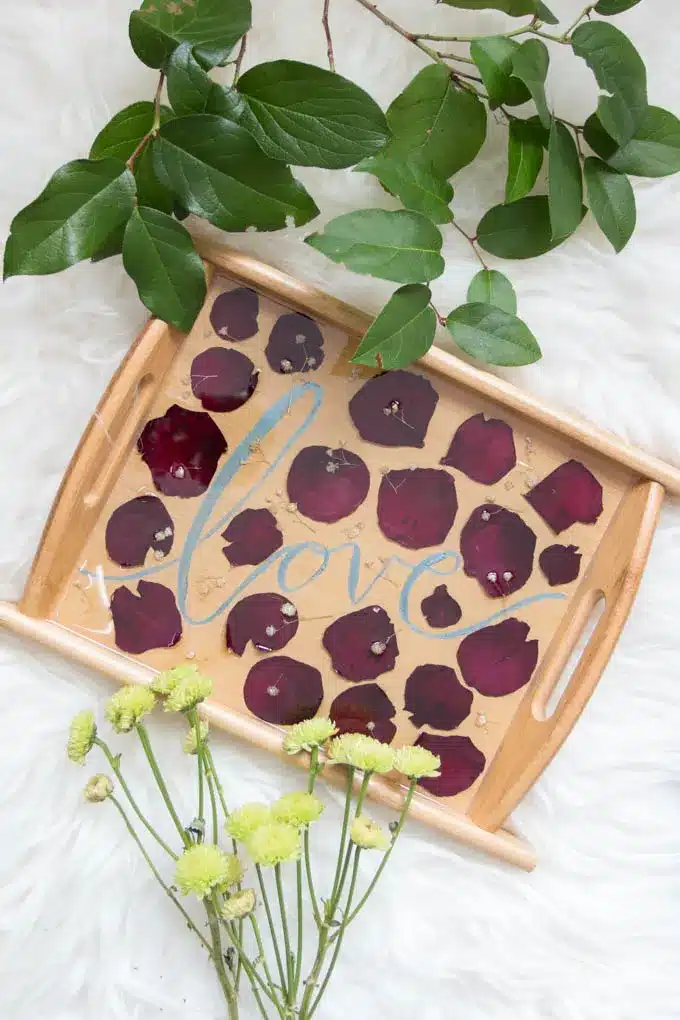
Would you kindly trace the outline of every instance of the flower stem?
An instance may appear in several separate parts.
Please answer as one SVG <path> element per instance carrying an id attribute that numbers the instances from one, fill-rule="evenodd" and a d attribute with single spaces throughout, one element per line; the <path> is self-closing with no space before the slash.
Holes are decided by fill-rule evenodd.
<path id="1" fill-rule="evenodd" d="M 200 729 L 200 724 L 196 707 L 188 713 L 189 721 L 194 730 L 196 743 L 196 750 L 198 781 L 198 807 L 197 816 L 203 823 L 204 819 L 204 757 Z M 214 841 L 216 844 L 217 840 L 215 835 Z"/>
<path id="2" fill-rule="evenodd" d="M 309 827 L 304 830 L 303 839 L 303 850 L 307 883 L 313 914 L 318 928 L 321 922 L 321 917 L 315 892 L 311 863 Z M 319 749 L 317 745 L 312 749 L 308 777 L 308 793 L 313 792 L 317 776 Z"/>
<path id="3" fill-rule="evenodd" d="M 322 23 L 326 37 L 327 47 L 327 54 L 330 70 L 335 73 L 335 60 L 332 39 L 329 22 L 329 16 L 330 0 L 324 0 Z"/>
<path id="4" fill-rule="evenodd" d="M 177 814 L 153 751 L 151 745 L 148 733 L 143 723 L 138 723 L 136 728 L 141 743 L 164 802 L 182 840 L 186 848 L 191 845 L 191 841 Z"/>
<path id="5" fill-rule="evenodd" d="M 336 937 L 337 940 L 330 964 L 320 989 L 309 1010 L 308 1017 L 311 1020 L 322 999 L 331 978 L 338 959 L 348 922 L 344 919 Z M 354 861 L 346 905 L 345 904 L 344 917 L 348 916 L 353 899 L 357 881 L 361 848 L 356 846 L 354 852 Z"/>
<path id="6" fill-rule="evenodd" d="M 235 925 L 225 923 L 225 927 L 228 937 L 234 946 L 251 983 L 252 989 L 262 1013 L 266 1019 L 266 1012 L 259 996 L 258 985 L 274 1005 L 281 1016 L 283 1015 L 281 1007 L 273 991 L 257 972 L 252 962 L 247 955 L 240 939 L 235 932 Z"/>
<path id="7" fill-rule="evenodd" d="M 278 944 L 277 936 L 274 924 L 261 866 L 256 864 L 256 871 L 264 908 L 275 953 L 282 989 L 287 996 L 287 986 L 285 973 Z"/>
<path id="8" fill-rule="evenodd" d="M 205 899 L 205 905 L 213 947 L 212 957 L 219 981 L 227 1004 L 229 1020 L 238 1020 L 239 1016 L 238 1003 L 226 969 L 222 947 L 217 907 L 214 899 Z"/>
<path id="9" fill-rule="evenodd" d="M 291 950 L 289 931 L 288 927 L 286 906 L 281 873 L 281 865 L 277 864 L 274 869 L 275 873 L 275 878 L 284 942 L 284 949 L 286 962 L 287 982 L 287 997 L 291 1006 L 293 1002 L 295 974 L 295 965 Z"/>

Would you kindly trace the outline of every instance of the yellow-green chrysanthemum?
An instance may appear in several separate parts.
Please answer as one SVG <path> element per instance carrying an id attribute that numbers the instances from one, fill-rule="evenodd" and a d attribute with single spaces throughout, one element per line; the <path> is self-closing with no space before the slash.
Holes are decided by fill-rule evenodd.
<path id="1" fill-rule="evenodd" d="M 337 728 L 330 718 L 320 717 L 304 721 L 294 725 L 287 730 L 283 743 L 283 748 L 286 753 L 293 755 L 305 750 L 310 751 L 315 747 L 319 747 L 326 743 L 329 739 L 337 733 Z"/>
<path id="2" fill-rule="evenodd" d="M 131 684 L 123 687 L 110 698 L 105 708 L 105 716 L 117 733 L 129 732 L 140 722 L 143 717 L 152 711 L 155 705 L 155 696 L 149 688 L 141 685 Z"/>
<path id="3" fill-rule="evenodd" d="M 271 809 L 265 804 L 253 802 L 247 803 L 233 811 L 229 816 L 226 823 L 226 831 L 232 838 L 242 842 L 247 841 L 260 826 L 271 821 Z"/>
<path id="4" fill-rule="evenodd" d="M 99 774 L 91 777 L 88 781 L 85 787 L 84 792 L 85 799 L 91 803 L 96 803 L 105 801 L 113 792 L 114 787 L 113 783 L 109 777 L 103 774 Z"/>
<path id="5" fill-rule="evenodd" d="M 363 849 L 377 849 L 385 852 L 390 846 L 390 839 L 386 832 L 374 821 L 367 816 L 361 815 L 354 820 L 351 826 L 350 833 L 350 838 L 354 844 Z"/>
<path id="6" fill-rule="evenodd" d="M 292 825 L 298 828 L 305 827 L 318 819 L 324 810 L 324 804 L 315 794 L 302 791 L 295 791 L 281 797 L 272 807 L 272 815 L 274 820 Z"/>
<path id="7" fill-rule="evenodd" d="M 167 696 L 174 690 L 181 681 L 194 677 L 199 673 L 198 669 L 196 665 L 190 664 L 177 666 L 161 672 L 155 676 L 150 685 L 151 689 L 157 694 L 161 696 Z"/>
<path id="8" fill-rule="evenodd" d="M 212 694 L 212 680 L 202 675 L 199 671 L 195 671 L 181 678 L 167 696 L 164 707 L 165 711 L 182 712 L 189 711 Z"/>
<path id="9" fill-rule="evenodd" d="M 91 710 L 85 710 L 76 714 L 71 723 L 67 745 L 67 755 L 71 761 L 82 766 L 85 764 L 85 760 L 93 745 L 97 732 L 94 716 Z"/>
<path id="10" fill-rule="evenodd" d="M 185 753 L 192 755 L 196 755 L 197 751 L 197 743 L 196 730 L 194 726 L 190 726 L 186 734 L 183 744 L 183 749 Z M 207 742 L 209 734 L 209 726 L 207 722 L 199 721 L 199 727 L 200 739 L 202 744 Z"/>
<path id="11" fill-rule="evenodd" d="M 424 747 L 414 746 L 405 746 L 395 751 L 394 768 L 410 779 L 433 778 L 440 776 L 441 759 Z"/>
<path id="12" fill-rule="evenodd" d="M 183 895 L 194 893 L 200 898 L 204 898 L 214 891 L 223 891 L 240 881 L 243 875 L 242 867 L 237 857 L 227 854 L 215 844 L 197 844 L 186 849 L 177 861 L 175 876 L 175 883 Z"/>
<path id="13" fill-rule="evenodd" d="M 283 822 L 272 821 L 259 826 L 253 833 L 247 842 L 247 848 L 254 862 L 265 867 L 271 867 L 284 863 L 297 860 L 301 852 L 301 839 L 300 830 L 294 826 Z"/>
<path id="14" fill-rule="evenodd" d="M 256 903 L 256 897 L 254 889 L 245 889 L 235 893 L 223 904 L 221 911 L 221 915 L 226 921 L 239 920 L 249 915 L 254 910 Z"/>
<path id="15" fill-rule="evenodd" d="M 329 748 L 329 758 L 334 762 L 340 764 L 346 764 L 366 772 L 373 772 L 382 774 L 390 772 L 394 767 L 394 752 L 390 746 L 364 734 L 345 734 L 332 741 Z"/>

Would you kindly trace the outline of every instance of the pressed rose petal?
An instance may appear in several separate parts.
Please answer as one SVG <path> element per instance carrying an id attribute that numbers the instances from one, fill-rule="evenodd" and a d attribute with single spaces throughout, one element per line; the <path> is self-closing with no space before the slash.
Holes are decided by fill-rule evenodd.
<path id="1" fill-rule="evenodd" d="M 530 504 L 556 534 L 560 534 L 575 523 L 595 524 L 603 510 L 603 492 L 602 487 L 593 474 L 581 463 L 573 459 L 564 463 L 534 487 L 525 497 Z"/>
<path id="2" fill-rule="evenodd" d="M 252 361 L 241 352 L 231 348 L 222 348 L 214 347 L 204 351 L 194 359 L 191 369 L 191 384 L 193 393 L 206 410 L 217 412 L 229 412 L 238 409 L 248 401 L 256 389 L 258 378 L 258 373 Z"/>
<path id="3" fill-rule="evenodd" d="M 223 340 L 242 341 L 255 336 L 258 331 L 259 298 L 256 292 L 249 288 L 242 287 L 223 293 L 216 298 L 211 311 L 210 320 L 214 330 Z"/>
<path id="4" fill-rule="evenodd" d="M 466 576 L 475 577 L 490 598 L 500 598 L 516 592 L 526 583 L 532 572 L 536 538 L 534 533 L 517 514 L 495 504 L 489 503 L 476 507 L 461 532 L 461 549 Z"/>
<path id="5" fill-rule="evenodd" d="M 244 692 L 245 703 L 253 714 L 267 722 L 283 725 L 292 725 L 315 716 L 323 700 L 323 688 L 321 674 L 316 668 L 286 656 L 272 656 L 258 662 L 251 668 L 245 681 Z"/>
<path id="6" fill-rule="evenodd" d="M 209 486 L 215 473 L 219 459 L 227 450 L 227 443 L 222 433 L 208 413 L 185 409 L 175 404 L 170 407 L 163 416 L 149 421 L 144 428 L 138 440 L 137 446 L 143 460 L 150 469 L 154 484 L 158 490 L 169 496 L 192 497 L 203 494 Z"/>
<path id="7" fill-rule="evenodd" d="M 114 591 L 110 605 L 114 625 L 116 645 L 123 651 L 134 654 L 140 654 L 151 649 L 173 647 L 180 641 L 182 634 L 182 621 L 176 604 L 174 592 L 160 584 L 139 580 L 137 587 L 138 595 L 123 585 Z"/>
<path id="8" fill-rule="evenodd" d="M 538 640 L 528 640 L 529 625 L 511 617 L 496 625 L 486 627 L 470 634 L 461 643 L 458 650 L 458 661 L 465 683 L 487 697 L 500 697 L 514 692 L 527 684 L 530 680 L 538 659 Z"/>
<path id="9" fill-rule="evenodd" d="M 390 743 L 396 734 L 396 727 L 392 720 L 396 713 L 395 707 L 380 686 L 372 682 L 345 690 L 335 698 L 330 708 L 330 717 L 340 733 L 365 733 L 385 743 Z"/>
<path id="10" fill-rule="evenodd" d="M 461 619 L 462 613 L 460 605 L 448 592 L 447 585 L 443 584 L 436 587 L 432 593 L 421 602 L 421 610 L 427 622 L 430 627 L 439 629 L 453 626 Z"/>
<path id="11" fill-rule="evenodd" d="M 458 506 L 454 479 L 444 470 L 428 468 L 389 471 L 382 478 L 378 498 L 378 525 L 387 538 L 408 549 L 418 549 L 439 545 L 445 541 L 454 522 Z"/>
<path id="12" fill-rule="evenodd" d="M 567 584 L 575 580 L 579 575 L 581 563 L 581 556 L 576 546 L 553 545 L 543 550 L 539 558 L 539 565 L 550 586 L 555 586 Z"/>
<path id="13" fill-rule="evenodd" d="M 279 374 L 306 373 L 318 369 L 324 360 L 324 343 L 323 336 L 316 322 L 307 316 L 300 313 L 288 313 L 280 316 L 273 328 L 264 354 L 271 368 Z"/>
<path id="14" fill-rule="evenodd" d="M 277 593 L 256 593 L 241 600 L 229 611 L 226 627 L 226 647 L 241 656 L 250 640 L 256 649 L 263 652 L 278 651 L 285 647 L 292 639 L 298 630 L 299 622 L 296 608 L 287 598 Z"/>
<path id="15" fill-rule="evenodd" d="M 234 518 L 222 534 L 222 538 L 232 544 L 222 550 L 232 566 L 255 565 L 262 563 L 283 545 L 283 537 L 275 517 L 267 508 L 244 510 Z"/>
<path id="16" fill-rule="evenodd" d="M 332 449 L 322 446 L 311 446 L 300 451 L 295 458 L 288 473 L 287 488 L 289 498 L 303 515 L 317 522 L 333 523 L 353 513 L 365 501 L 370 485 L 370 473 L 365 463 L 359 456 L 344 448 Z"/>
<path id="17" fill-rule="evenodd" d="M 113 562 L 123 567 L 143 566 L 149 550 L 153 550 L 159 559 L 168 555 L 172 548 L 174 539 L 174 522 L 160 499 L 152 495 L 144 495 L 132 499 L 118 507 L 112 514 L 106 527 L 105 542 L 108 555 Z"/>
<path id="18" fill-rule="evenodd" d="M 402 370 L 384 372 L 369 379 L 352 398 L 349 405 L 350 415 L 363 440 L 387 447 L 408 447 L 423 448 L 429 424 L 438 402 L 438 394 L 428 379 L 420 375 Z"/>
<path id="19" fill-rule="evenodd" d="M 323 636 L 323 645 L 331 657 L 333 670 L 345 679 L 355 682 L 374 679 L 393 669 L 399 652 L 394 626 L 385 610 L 377 606 L 370 606 L 339 618 L 327 628 Z"/>
<path id="20" fill-rule="evenodd" d="M 419 785 L 431 794 L 440 797 L 451 797 L 469 788 L 483 772 L 486 764 L 485 756 L 467 736 L 455 735 L 444 736 L 422 733 L 415 742 L 415 746 L 420 746 L 439 756 L 441 763 L 440 769 L 441 775 L 437 778 L 424 778 L 419 781 Z"/>
<path id="21" fill-rule="evenodd" d="M 426 664 L 417 667 L 407 679 L 405 689 L 405 710 L 411 714 L 411 721 L 417 729 L 427 725 L 438 730 L 454 730 L 469 716 L 473 700 L 473 694 L 460 683 L 454 669 L 444 665 Z"/>
<path id="22" fill-rule="evenodd" d="M 440 463 L 459 470 L 473 480 L 486 485 L 495 484 L 512 470 L 516 464 L 516 454 L 512 429 L 500 419 L 486 419 L 482 412 L 463 422 L 454 435 L 447 453 Z"/>

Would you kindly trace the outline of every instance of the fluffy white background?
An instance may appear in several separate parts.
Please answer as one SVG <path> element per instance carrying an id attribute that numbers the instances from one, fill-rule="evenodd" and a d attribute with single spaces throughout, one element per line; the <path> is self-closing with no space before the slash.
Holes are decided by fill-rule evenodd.
<path id="1" fill-rule="evenodd" d="M 593 701 L 561 754 L 516 815 L 540 853 L 540 867 L 531 877 L 463 852 L 415 825 L 407 835 L 371 912 L 355 930 L 320 1020 L 399 1018 L 482 1020 L 669 1020 L 680 1015 L 680 881 L 678 599 L 680 572 L 680 514 L 667 506 L 632 619 Z M 5 1020 L 189 1020 L 222 1017 L 221 999 L 207 966 L 138 859 L 112 810 L 86 807 L 80 799 L 81 773 L 63 759 L 64 734 L 71 715 L 82 706 L 100 707 L 111 688 L 102 680 L 3 635 L 0 641 L 1 726 L 0 751 L 0 1015 Z M 589 221 L 566 247 L 542 259 L 508 267 L 519 293 L 521 312 L 542 341 L 545 357 L 539 365 L 517 374 L 518 384 L 606 426 L 652 452 L 676 462 L 680 419 L 678 264 L 680 225 L 680 179 L 636 182 L 640 226 L 626 252 L 616 259 Z M 144 316 L 117 260 L 43 280 L 13 280 L 0 290 L 0 596 L 18 597 L 56 487 L 95 402 Z M 86 152 L 92 136 L 119 107 L 153 93 L 154 73 L 136 63 L 125 38 L 129 0 L 0 0 L 1 231 L 61 163 Z M 419 54 L 350 0 L 333 0 L 332 15 L 338 67 L 386 104 L 422 64 Z M 324 63 L 319 0 L 257 0 L 249 60 L 286 56 Z M 676 0 L 646 0 L 618 22 L 631 33 L 648 63 L 651 99 L 680 112 L 677 54 L 680 8 Z M 300 231 L 230 240 L 366 309 L 377 309 L 390 287 L 336 268 L 302 245 Z M 459 178 L 455 206 L 461 222 L 472 230 L 481 211 L 502 197 L 504 130 L 494 126 L 477 168 Z M 214 751 L 239 799 L 274 794 L 295 782 L 289 770 L 219 737 Z M 304 172 L 325 217 L 384 200 L 374 181 L 348 172 Z M 414 0 L 382 0 L 387 11 L 413 29 L 493 31 L 506 23 L 495 13 L 468 15 Z M 554 61 L 549 93 L 560 114 L 579 121 L 593 107 L 594 89 L 587 73 L 560 51 Z M 447 272 L 434 286 L 437 305 L 446 309 L 460 302 L 475 266 L 463 240 L 451 230 L 447 238 Z M 174 752 L 179 729 L 163 718 L 152 727 L 179 797 L 189 796 L 189 783 Z M 133 780 L 145 781 L 143 762 L 120 741 Z M 581 7 L 581 0 L 551 0 L 566 20 Z"/>

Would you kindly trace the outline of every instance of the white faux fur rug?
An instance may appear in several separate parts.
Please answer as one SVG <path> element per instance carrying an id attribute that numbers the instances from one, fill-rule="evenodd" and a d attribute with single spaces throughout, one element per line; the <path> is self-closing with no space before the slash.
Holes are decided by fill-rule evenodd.
<path id="1" fill-rule="evenodd" d="M 531 877 L 464 852 L 415 825 L 407 833 L 374 905 L 346 942 L 347 951 L 319 1020 L 379 1020 L 656 1020 L 680 1018 L 680 709 L 678 601 L 680 593 L 680 511 L 667 505 L 633 616 L 596 695 L 571 739 L 516 816 L 540 854 L 540 865 Z M 64 760 L 64 737 L 71 715 L 82 706 L 100 707 L 111 688 L 106 682 L 0 633 L 1 732 L 0 747 L 0 1018 L 6 1020 L 207 1020 L 224 1016 L 220 996 L 207 965 L 151 879 L 111 810 L 86 806 L 81 799 L 82 773 Z M 506 266 L 519 292 L 521 313 L 542 341 L 544 361 L 515 375 L 519 385 L 610 428 L 657 455 L 680 463 L 679 178 L 636 183 L 640 223 L 632 244 L 616 259 L 590 222 L 562 249 L 537 261 Z M 60 478 L 99 395 L 145 316 L 115 260 L 44 280 L 15 279 L 0 289 L 0 597 L 18 596 Z M 57 165 L 86 152 L 94 134 L 118 108 L 153 91 L 154 74 L 136 62 L 125 38 L 130 0 L 2 0 L 0 26 L 1 231 L 20 207 L 35 196 Z M 386 104 L 421 65 L 420 57 L 351 0 L 332 0 L 332 18 L 338 67 Z M 651 100 L 680 112 L 678 0 L 645 0 L 617 22 L 629 31 L 648 62 Z M 284 56 L 325 63 L 319 0 L 255 0 L 255 25 L 248 61 Z M 377 309 L 391 286 L 352 275 L 302 245 L 304 230 L 229 240 L 367 309 Z M 214 750 L 237 800 L 274 795 L 296 781 L 291 771 L 220 736 Z M 473 228 L 481 211 L 502 198 L 505 133 L 496 127 L 485 147 L 483 165 L 461 175 L 454 204 L 462 225 Z M 412 29 L 492 31 L 506 24 L 498 13 L 466 14 L 418 0 L 381 0 L 384 8 Z M 303 172 L 326 217 L 383 200 L 376 182 L 350 172 Z M 562 116 L 579 121 L 595 104 L 588 73 L 558 53 L 550 81 L 551 96 Z M 448 272 L 433 287 L 441 309 L 460 303 L 475 267 L 463 240 L 451 230 L 447 245 Z M 180 765 L 177 727 L 162 717 L 152 728 L 164 760 Z M 133 755 L 127 771 L 150 792 L 140 755 Z M 552 0 L 551 6 L 570 17 L 583 0 Z M 177 767 L 173 786 L 179 796 L 189 793 L 189 778 Z"/>

